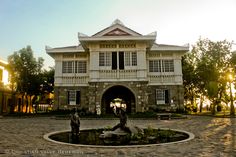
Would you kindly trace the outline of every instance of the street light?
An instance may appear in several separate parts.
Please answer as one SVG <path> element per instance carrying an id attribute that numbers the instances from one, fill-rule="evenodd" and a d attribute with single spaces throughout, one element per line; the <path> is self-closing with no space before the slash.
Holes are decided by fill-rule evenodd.
<path id="1" fill-rule="evenodd" d="M 229 74 L 228 77 L 230 85 L 230 115 L 233 116 L 235 115 L 235 111 L 233 102 L 232 89 L 232 84 L 233 78 L 232 74 Z"/>

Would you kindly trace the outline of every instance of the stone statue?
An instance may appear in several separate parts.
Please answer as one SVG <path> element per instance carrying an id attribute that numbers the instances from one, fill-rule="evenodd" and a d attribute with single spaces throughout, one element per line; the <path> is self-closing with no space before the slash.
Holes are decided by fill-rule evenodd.
<path id="1" fill-rule="evenodd" d="M 115 126 L 112 128 L 112 132 L 113 131 L 119 128 L 124 131 L 130 133 L 130 131 L 128 127 L 126 126 L 128 117 L 127 116 L 127 115 L 124 108 L 118 108 L 114 107 L 113 110 L 114 110 L 114 114 L 118 117 L 119 117 L 120 121 L 120 123 L 119 123 Z"/>
<path id="2" fill-rule="evenodd" d="M 71 131 L 72 135 L 74 135 L 78 136 L 80 132 L 80 118 L 78 114 L 77 110 L 76 108 L 73 114 L 71 114 L 71 124 L 70 122 L 71 127 Z"/>
<path id="3" fill-rule="evenodd" d="M 118 98 L 114 100 L 116 100 L 117 104 L 112 102 L 110 106 L 111 107 L 112 107 L 114 113 L 118 118 L 119 116 L 120 121 L 118 124 L 113 127 L 111 131 L 103 131 L 102 135 L 101 133 L 99 137 L 99 138 L 103 139 L 104 142 L 109 144 L 109 143 L 113 142 L 117 143 L 121 143 L 130 139 L 127 137 L 137 134 L 143 134 L 143 129 L 140 128 L 136 126 L 128 125 L 127 126 L 127 122 L 128 118 L 125 109 L 126 111 L 126 105 L 122 103 L 122 100 Z"/>

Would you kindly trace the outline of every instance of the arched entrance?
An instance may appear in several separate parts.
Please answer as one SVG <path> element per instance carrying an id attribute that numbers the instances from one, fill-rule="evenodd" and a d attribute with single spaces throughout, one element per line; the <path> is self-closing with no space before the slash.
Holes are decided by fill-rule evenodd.
<path id="1" fill-rule="evenodd" d="M 134 112 L 135 110 L 135 97 L 132 91 L 129 89 L 123 86 L 119 85 L 115 86 L 114 86 L 106 90 L 103 95 L 102 98 L 101 107 L 102 105 L 102 113 L 113 113 L 112 108 L 111 110 L 110 104 L 114 99 L 118 98 L 122 99 L 122 100 L 126 105 L 126 112 L 129 113 Z"/>

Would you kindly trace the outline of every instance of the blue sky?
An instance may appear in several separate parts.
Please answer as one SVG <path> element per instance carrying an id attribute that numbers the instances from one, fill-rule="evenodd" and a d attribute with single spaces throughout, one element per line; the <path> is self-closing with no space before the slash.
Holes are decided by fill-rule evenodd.
<path id="1" fill-rule="evenodd" d="M 142 34 L 147 34 L 157 30 L 157 43 L 168 44 L 183 45 L 187 43 L 194 44 L 200 37 L 212 40 L 226 40 L 236 42 L 236 0 L 0 0 L 0 58 L 7 60 L 8 56 L 28 45 L 33 48 L 35 57 L 43 57 L 45 60 L 45 67 L 53 66 L 54 62 L 52 58 L 46 54 L 45 49 L 46 45 L 54 47 L 77 45 L 78 43 L 77 33 L 81 32 L 88 35 L 94 34 L 104 28 L 110 26 L 113 21 L 118 18 L 128 27 Z"/>

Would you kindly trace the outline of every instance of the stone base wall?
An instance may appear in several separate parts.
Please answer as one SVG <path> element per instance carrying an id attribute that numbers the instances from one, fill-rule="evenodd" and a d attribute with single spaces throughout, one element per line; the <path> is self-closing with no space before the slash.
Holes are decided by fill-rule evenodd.
<path id="1" fill-rule="evenodd" d="M 174 85 L 170 86 L 150 86 L 144 81 L 136 81 L 132 82 L 89 82 L 89 86 L 59 87 L 55 87 L 55 92 L 54 103 L 55 101 L 54 109 L 67 109 L 74 108 L 74 105 L 68 105 L 67 101 L 67 92 L 70 90 L 79 90 L 81 95 L 81 103 L 76 107 L 80 108 L 84 108 L 88 110 L 93 113 L 100 113 L 98 112 L 104 113 L 104 107 L 105 107 L 102 103 L 102 98 L 104 93 L 110 88 L 116 86 L 122 86 L 130 90 L 133 94 L 135 98 L 135 103 L 131 107 L 131 113 L 138 112 L 144 112 L 149 110 L 158 108 L 161 109 L 169 110 L 171 106 L 173 107 L 182 109 L 184 100 L 183 99 L 183 86 L 178 86 Z M 169 98 L 173 100 L 172 103 L 159 105 L 156 104 L 156 89 L 169 89 Z"/>
<path id="2" fill-rule="evenodd" d="M 90 83 L 89 90 L 89 107 L 90 111 L 96 111 L 96 107 L 101 109 L 102 114 L 104 109 L 104 107 L 102 103 L 101 105 L 103 93 L 104 94 L 109 88 L 116 86 L 122 86 L 129 89 L 134 95 L 135 99 L 135 103 L 132 107 L 131 109 L 131 113 L 134 112 L 144 112 L 148 106 L 147 95 L 145 91 L 147 90 L 148 86 L 147 87 L 147 82 L 139 81 L 141 82 L 136 81 L 138 82 L 96 82 Z"/>
<path id="3" fill-rule="evenodd" d="M 54 110 L 61 109 L 71 109 L 75 107 L 81 108 L 85 108 L 88 107 L 88 89 L 90 89 L 86 86 L 69 86 L 65 87 L 54 87 Z M 80 104 L 78 105 L 69 105 L 68 102 L 68 92 L 69 90 L 73 90 L 80 91 L 81 96 Z"/>
<path id="4" fill-rule="evenodd" d="M 149 86 L 148 92 L 149 94 L 148 102 L 149 106 L 149 108 L 156 109 L 164 110 L 168 111 L 172 110 L 175 111 L 177 109 L 183 109 L 184 107 L 184 89 L 182 85 L 161 85 L 159 86 Z M 170 99 L 169 103 L 165 104 L 157 104 L 156 101 L 156 89 L 165 89 L 169 90 L 169 99 Z"/>

